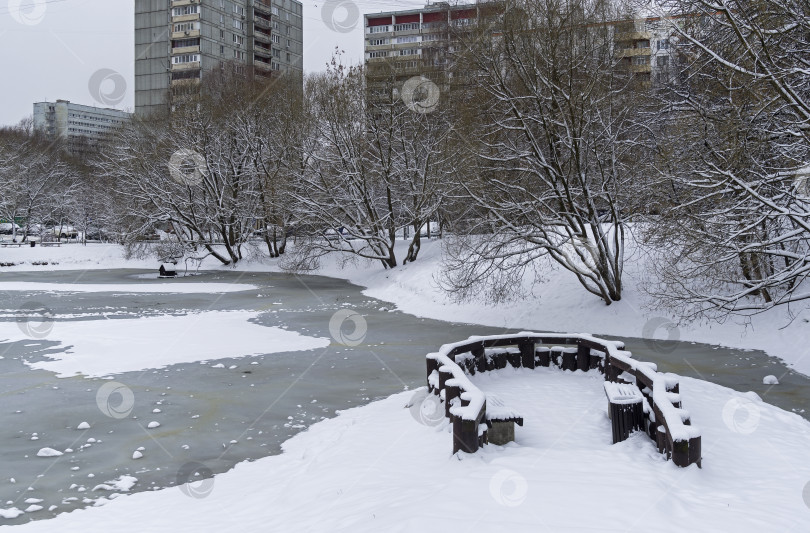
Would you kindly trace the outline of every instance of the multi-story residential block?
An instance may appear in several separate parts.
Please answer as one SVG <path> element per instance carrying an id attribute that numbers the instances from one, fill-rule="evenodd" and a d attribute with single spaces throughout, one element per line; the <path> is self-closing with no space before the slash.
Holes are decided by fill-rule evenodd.
<path id="1" fill-rule="evenodd" d="M 76 156 L 82 156 L 91 148 L 104 142 L 113 131 L 131 118 L 130 113 L 114 109 L 100 108 L 72 103 L 66 100 L 58 100 L 54 102 L 39 102 L 33 104 L 33 121 L 34 128 L 53 140 L 63 142 L 66 149 Z"/>
<path id="2" fill-rule="evenodd" d="M 659 17 L 634 19 L 611 23 L 614 32 L 613 37 L 619 67 L 630 72 L 646 84 L 663 84 L 669 82 L 673 74 L 674 60 L 672 43 L 673 35 L 673 30 L 670 22 Z"/>
<path id="3" fill-rule="evenodd" d="M 452 5 L 444 2 L 429 4 L 423 8 L 365 15 L 364 30 L 366 77 L 369 91 L 383 97 L 399 87 L 412 76 L 424 76 L 438 85 L 444 94 L 445 89 L 465 83 L 464 76 L 470 73 L 471 65 L 463 64 L 464 38 L 470 36 L 475 25 L 484 24 L 489 30 L 480 34 L 495 38 L 499 35 L 498 26 L 503 3 L 498 0 L 480 0 L 476 3 Z M 669 22 L 659 18 L 643 18 L 634 20 L 620 20 L 597 24 L 601 26 L 606 25 L 611 29 L 618 68 L 629 72 L 645 86 L 651 81 L 666 82 L 671 76 L 673 61 L 670 42 L 673 31 Z"/>
<path id="4" fill-rule="evenodd" d="M 366 15 L 364 25 L 366 75 L 369 91 L 381 94 L 401 86 L 405 81 L 414 76 L 425 76 L 444 90 L 452 80 L 451 62 L 454 56 L 453 42 L 463 33 L 465 27 L 472 27 L 483 16 L 490 14 L 498 2 L 483 2 L 473 5 L 454 5 L 441 2 L 427 5 L 423 8 Z"/>
<path id="5" fill-rule="evenodd" d="M 198 83 L 206 73 L 230 64 L 236 69 L 247 74 L 269 78 L 280 74 L 303 76 L 303 40 L 302 3 L 296 0 L 135 0 L 135 114 L 145 115 L 155 111 L 167 111 L 171 103 L 172 89 Z"/>

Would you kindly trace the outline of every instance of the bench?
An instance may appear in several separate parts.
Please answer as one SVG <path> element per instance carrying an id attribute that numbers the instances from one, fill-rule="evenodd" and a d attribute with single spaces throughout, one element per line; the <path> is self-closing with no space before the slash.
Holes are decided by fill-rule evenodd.
<path id="1" fill-rule="evenodd" d="M 55 246 L 60 247 L 62 243 L 54 241 L 55 242 L 41 242 L 40 241 L 39 246 Z"/>
<path id="2" fill-rule="evenodd" d="M 626 440 L 632 431 L 639 430 L 644 427 L 644 398 L 641 392 L 635 384 L 618 383 L 606 381 L 603 386 L 608 400 L 608 416 L 611 420 L 613 444 Z"/>
<path id="3" fill-rule="evenodd" d="M 12 242 L 2 242 L 4 243 L 0 243 L 0 246 L 4 247 L 8 247 L 12 246 L 16 247 L 20 247 L 28 243 L 21 243 L 23 242 L 18 243 Z"/>
<path id="4" fill-rule="evenodd" d="M 515 431 L 514 427 L 515 423 L 522 427 L 524 421 L 522 416 L 506 406 L 504 401 L 498 396 L 491 394 L 486 394 L 486 415 L 485 422 L 487 426 L 487 442 L 491 444 L 502 445 L 515 440 Z"/>

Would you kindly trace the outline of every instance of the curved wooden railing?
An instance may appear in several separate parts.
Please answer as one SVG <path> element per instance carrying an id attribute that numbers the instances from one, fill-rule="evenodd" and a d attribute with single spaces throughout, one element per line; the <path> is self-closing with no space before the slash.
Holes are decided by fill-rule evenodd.
<path id="1" fill-rule="evenodd" d="M 604 374 L 606 380 L 615 382 L 634 381 L 644 396 L 644 430 L 657 444 L 658 449 L 678 466 L 701 465 L 701 438 L 699 429 L 691 425 L 689 413 L 681 407 L 678 376 L 670 373 L 659 373 L 654 363 L 635 361 L 620 341 L 608 341 L 585 334 L 553 334 L 524 332 L 519 334 L 473 337 L 465 341 L 443 345 L 438 352 L 429 354 L 426 359 L 428 389 L 444 402 L 445 414 L 453 424 L 453 453 L 460 451 L 472 453 L 487 442 L 486 395 L 471 382 L 468 376 L 481 372 L 505 368 L 507 364 L 516 367 L 532 368 L 554 364 L 565 370 L 598 370 Z"/>

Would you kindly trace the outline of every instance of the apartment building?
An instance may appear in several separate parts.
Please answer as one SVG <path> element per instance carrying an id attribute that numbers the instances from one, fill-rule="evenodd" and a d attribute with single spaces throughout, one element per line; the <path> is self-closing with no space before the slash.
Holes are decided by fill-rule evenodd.
<path id="1" fill-rule="evenodd" d="M 481 18 L 490 16 L 497 12 L 498 1 L 482 2 L 472 5 L 453 5 L 443 2 L 427 4 L 424 8 L 364 15 L 366 77 L 369 91 L 382 95 L 390 94 L 391 86 L 399 87 L 412 76 L 423 76 L 434 82 L 444 91 L 453 81 L 452 61 L 456 58 L 453 42 L 458 40 L 465 30 L 477 24 Z"/>
<path id="2" fill-rule="evenodd" d="M 657 17 L 612 22 L 615 51 L 618 62 L 618 67 L 631 73 L 646 85 L 669 83 L 674 75 L 674 68 L 675 64 L 673 30 L 670 21 Z"/>
<path id="3" fill-rule="evenodd" d="M 33 104 L 33 127 L 55 141 L 61 141 L 65 143 L 65 147 L 72 155 L 80 157 L 92 148 L 105 141 L 112 132 L 131 118 L 131 114 L 120 110 L 82 105 L 73 103 L 67 100 L 58 100 L 54 102 L 38 102 Z"/>
<path id="4" fill-rule="evenodd" d="M 303 76 L 303 6 L 298 0 L 135 0 L 135 112 L 139 115 L 170 109 L 174 89 L 186 88 L 199 82 L 206 73 L 230 65 L 238 71 L 248 75 L 269 78 L 280 75 Z"/>
<path id="5" fill-rule="evenodd" d="M 445 89 L 465 83 L 463 77 L 471 71 L 464 67 L 462 54 L 465 47 L 458 42 L 469 36 L 472 29 L 481 24 L 490 31 L 482 34 L 497 37 L 500 12 L 504 4 L 497 0 L 481 0 L 477 3 L 452 5 L 443 2 L 428 4 L 424 8 L 365 15 L 364 42 L 367 85 L 370 92 L 381 98 L 389 97 L 393 86 L 394 91 L 412 76 L 424 76 L 438 85 L 445 94 Z M 605 23 L 611 28 L 618 68 L 629 72 L 644 85 L 649 85 L 652 81 L 664 83 L 672 76 L 673 57 L 671 43 L 672 29 L 668 21 L 658 18 L 644 18 L 635 20 L 622 20 Z"/>

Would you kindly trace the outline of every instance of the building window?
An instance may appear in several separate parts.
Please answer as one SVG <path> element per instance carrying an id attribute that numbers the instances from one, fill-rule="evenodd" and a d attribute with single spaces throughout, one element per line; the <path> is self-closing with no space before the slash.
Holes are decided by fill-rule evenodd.
<path id="1" fill-rule="evenodd" d="M 271 35 L 271 42 L 275 43 L 276 44 L 280 44 L 280 36 L 275 34 Z"/>
<path id="2" fill-rule="evenodd" d="M 240 60 L 244 60 L 245 58 L 245 51 L 235 50 L 233 52 L 233 57 L 236 59 Z"/>
<path id="3" fill-rule="evenodd" d="M 199 22 L 188 22 L 182 23 L 174 24 L 173 29 L 174 32 L 184 32 L 188 31 L 199 30 Z"/>
<path id="4" fill-rule="evenodd" d="M 418 55 L 419 51 L 419 49 L 413 48 L 409 49 L 405 49 L 399 50 L 399 55 L 401 56 L 414 55 Z"/>
<path id="5" fill-rule="evenodd" d="M 635 65 L 649 65 L 650 63 L 650 57 L 648 56 L 636 56 L 632 58 L 634 66 Z"/>
<path id="6" fill-rule="evenodd" d="M 233 6 L 233 13 L 240 16 L 244 16 L 245 12 L 245 10 L 243 6 L 239 6 L 235 4 Z"/>
<path id="7" fill-rule="evenodd" d="M 658 40 L 657 46 L 658 50 L 660 50 L 664 49 L 665 50 L 670 48 L 670 44 L 669 39 L 663 39 L 659 41 Z"/>
<path id="8" fill-rule="evenodd" d="M 414 23 L 398 24 L 394 25 L 394 31 L 396 32 L 401 31 L 414 30 L 418 30 L 419 28 L 419 23 L 417 22 L 418 23 Z"/>
<path id="9" fill-rule="evenodd" d="M 669 57 L 667 56 L 658 56 L 656 59 L 656 63 L 658 67 L 665 67 L 668 65 L 669 61 Z"/>
<path id="10" fill-rule="evenodd" d="M 179 64 L 196 62 L 200 62 L 200 54 L 181 54 L 172 57 L 172 64 Z"/>
<path id="11" fill-rule="evenodd" d="M 233 27 L 240 30 L 244 30 L 244 22 L 240 20 L 235 20 L 237 19 L 233 20 Z"/>
<path id="12" fill-rule="evenodd" d="M 200 38 L 195 38 L 193 39 L 184 39 L 180 40 L 172 41 L 172 48 L 181 48 L 195 46 L 200 46 Z"/>
<path id="13" fill-rule="evenodd" d="M 195 14 L 200 14 L 200 5 L 190 5 L 188 6 L 176 7 L 172 9 L 172 16 L 181 16 Z"/>
<path id="14" fill-rule="evenodd" d="M 219 50 L 220 48 L 220 55 L 224 55 L 224 47 L 225 49 L 224 45 L 220 45 Z"/>
<path id="15" fill-rule="evenodd" d="M 220 39 L 224 39 L 225 32 L 221 28 L 220 33 Z"/>
<path id="16" fill-rule="evenodd" d="M 371 34 L 387 32 L 390 32 L 390 26 L 386 25 L 382 25 L 384 26 L 373 26 L 369 28 L 369 33 Z"/>
<path id="17" fill-rule="evenodd" d="M 372 39 L 369 41 L 369 45 L 372 46 L 376 46 L 385 45 L 389 44 L 389 40 L 386 38 L 381 38 L 377 39 Z"/>
<path id="18" fill-rule="evenodd" d="M 388 53 L 387 51 L 373 51 L 368 53 L 368 57 L 370 58 L 374 58 L 387 57 Z"/>
<path id="19" fill-rule="evenodd" d="M 403 37 L 399 37 L 397 38 L 397 42 L 398 44 L 405 43 L 409 43 L 418 42 L 419 40 L 418 36 L 407 36 Z"/>
<path id="20" fill-rule="evenodd" d="M 237 46 L 242 46 L 244 42 L 244 37 L 239 35 L 233 34 L 233 41 L 236 45 Z"/>

